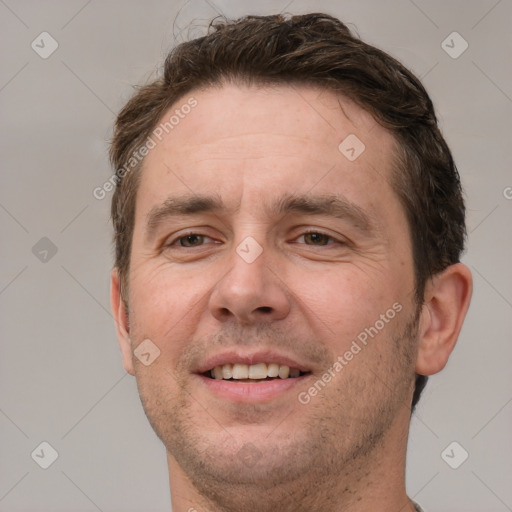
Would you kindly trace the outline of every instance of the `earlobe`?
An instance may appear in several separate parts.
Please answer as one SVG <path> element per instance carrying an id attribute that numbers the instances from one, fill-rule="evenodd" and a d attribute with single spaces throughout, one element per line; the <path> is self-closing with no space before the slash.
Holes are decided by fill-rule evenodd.
<path id="1" fill-rule="evenodd" d="M 421 314 L 416 367 L 416 373 L 423 375 L 432 375 L 442 370 L 445 366 L 456 343 L 471 300 L 472 292 L 472 276 L 469 268 L 465 265 L 458 263 L 448 267 L 442 272 L 436 275 L 426 284 L 425 299 Z"/>
<path id="2" fill-rule="evenodd" d="M 111 273 L 111 307 L 115 321 L 119 345 L 122 353 L 123 364 L 126 371 L 132 375 L 134 375 L 133 359 L 132 352 L 129 329 L 129 322 L 125 304 L 121 295 L 121 289 L 118 269 L 114 268 Z"/>

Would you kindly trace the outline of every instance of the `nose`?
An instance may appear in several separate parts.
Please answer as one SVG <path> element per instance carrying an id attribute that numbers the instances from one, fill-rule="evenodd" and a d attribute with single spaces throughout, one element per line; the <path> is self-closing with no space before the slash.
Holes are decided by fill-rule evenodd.
<path id="1" fill-rule="evenodd" d="M 258 258 L 251 262 L 246 261 L 240 254 L 234 251 L 228 264 L 229 266 L 215 286 L 209 299 L 209 308 L 213 316 L 221 322 L 234 321 L 246 325 L 256 324 L 260 322 L 271 322 L 284 319 L 290 313 L 290 302 L 285 283 L 279 275 L 279 270 L 270 258 L 269 250 L 264 249 Z"/>

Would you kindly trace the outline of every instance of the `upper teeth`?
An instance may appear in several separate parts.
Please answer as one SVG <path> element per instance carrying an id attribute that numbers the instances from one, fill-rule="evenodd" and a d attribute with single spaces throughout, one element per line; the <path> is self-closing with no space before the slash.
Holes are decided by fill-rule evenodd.
<path id="1" fill-rule="evenodd" d="M 287 366 L 274 363 L 267 364 L 261 363 L 250 365 L 236 363 L 238 364 L 227 364 L 214 367 L 211 371 L 211 376 L 216 379 L 234 379 L 238 380 L 243 379 L 253 379 L 255 380 L 264 379 L 268 377 L 280 377 L 281 379 L 285 379 L 289 377 L 300 377 L 300 370 L 296 369 L 291 369 Z"/>

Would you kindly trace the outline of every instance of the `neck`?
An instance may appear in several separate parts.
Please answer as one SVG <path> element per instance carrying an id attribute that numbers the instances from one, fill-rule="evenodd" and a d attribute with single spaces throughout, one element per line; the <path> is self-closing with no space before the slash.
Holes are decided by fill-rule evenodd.
<path id="1" fill-rule="evenodd" d="M 324 464 L 313 467 L 298 479 L 270 487 L 259 485 L 257 481 L 244 485 L 233 485 L 228 482 L 206 481 L 186 474 L 171 454 L 167 454 L 170 480 L 173 512 L 238 512 L 242 510 L 249 512 L 262 512 L 279 510 L 283 512 L 360 512 L 377 509 L 381 512 L 411 512 L 415 510 L 405 491 L 405 462 L 409 423 L 409 418 L 399 418 L 379 445 L 370 453 L 364 455 L 340 468 L 335 460 L 326 460 Z"/>

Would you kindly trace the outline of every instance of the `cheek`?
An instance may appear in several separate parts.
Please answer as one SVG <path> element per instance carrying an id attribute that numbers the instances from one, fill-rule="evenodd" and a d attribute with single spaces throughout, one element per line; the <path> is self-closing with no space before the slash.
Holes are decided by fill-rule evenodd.
<path id="1" fill-rule="evenodd" d="M 172 343 L 173 339 L 180 340 L 185 332 L 189 333 L 190 329 L 197 323 L 197 316 L 204 303 L 201 299 L 205 297 L 208 289 L 205 280 L 190 276 L 181 276 L 176 272 L 167 271 L 160 266 L 141 269 L 134 275 L 130 283 L 130 312 L 133 317 L 134 337 L 149 337 L 162 349 L 166 351 L 172 351 L 173 347 L 178 348 L 179 343 Z"/>
<path id="2" fill-rule="evenodd" d="M 303 271 L 290 288 L 297 299 L 297 306 L 302 314 L 309 319 L 311 330 L 329 342 L 330 348 L 342 353 L 364 329 L 374 325 L 385 312 L 399 299 L 397 290 L 390 283 L 383 281 L 383 271 L 376 272 L 362 271 L 351 265 L 340 265 L 336 272 L 330 272 L 309 274 Z"/>

